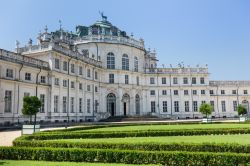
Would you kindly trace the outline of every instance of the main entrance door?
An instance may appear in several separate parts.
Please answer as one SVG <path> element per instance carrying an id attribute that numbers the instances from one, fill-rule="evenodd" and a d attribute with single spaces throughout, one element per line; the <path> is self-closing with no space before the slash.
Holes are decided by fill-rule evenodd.
<path id="1" fill-rule="evenodd" d="M 126 116 L 127 112 L 126 111 L 127 107 L 126 109 L 126 102 L 124 102 L 124 116 Z"/>
<path id="2" fill-rule="evenodd" d="M 115 109 L 116 105 L 116 98 L 115 94 L 111 93 L 107 95 L 107 112 L 109 112 L 111 116 L 115 116 L 116 112 L 116 107 Z"/>

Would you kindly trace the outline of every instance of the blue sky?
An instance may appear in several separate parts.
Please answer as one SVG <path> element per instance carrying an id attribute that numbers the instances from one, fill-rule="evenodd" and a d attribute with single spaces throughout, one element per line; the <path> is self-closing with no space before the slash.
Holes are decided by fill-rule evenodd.
<path id="1" fill-rule="evenodd" d="M 19 40 L 22 45 L 26 44 L 29 38 L 35 39 L 40 30 L 43 30 L 45 25 L 48 25 L 49 30 L 53 31 L 59 28 L 59 20 L 62 20 L 63 28 L 70 31 L 74 31 L 76 25 L 90 25 L 101 18 L 97 11 L 104 11 L 104 14 L 108 16 L 108 20 L 121 29 L 127 31 L 130 35 L 131 31 L 137 39 L 141 37 L 146 41 L 146 48 L 155 48 L 158 54 L 159 66 L 164 63 L 168 66 L 171 64 L 175 65 L 183 61 L 185 65 L 195 66 L 208 64 L 210 73 L 210 79 L 215 80 L 250 80 L 250 0 L 146 0 L 66 0 L 1 0 L 0 19 L 0 48 L 9 50 L 13 50 L 15 46 L 15 40 Z"/>

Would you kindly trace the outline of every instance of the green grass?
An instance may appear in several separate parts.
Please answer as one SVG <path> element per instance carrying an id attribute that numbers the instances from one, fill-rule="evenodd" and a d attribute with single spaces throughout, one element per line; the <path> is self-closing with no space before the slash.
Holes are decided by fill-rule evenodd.
<path id="1" fill-rule="evenodd" d="M 164 144 L 175 143 L 224 143 L 228 143 L 233 144 L 231 143 L 238 144 L 250 144 L 250 134 L 246 134 L 242 135 L 216 135 L 196 136 L 173 136 L 165 137 L 167 136 L 157 137 L 137 137 L 117 138 L 103 138 L 99 139 L 95 138 L 91 139 L 62 139 L 62 141 L 76 142 L 97 143 L 136 143 L 140 144 L 147 143 L 160 143 Z M 56 141 L 61 141 L 59 140 L 53 140 Z"/>
<path id="2" fill-rule="evenodd" d="M 95 163 L 77 162 L 56 162 L 42 161 L 38 161 L 20 160 L 1 160 L 0 163 L 1 166 L 117 166 L 136 166 L 134 165 L 128 164 L 106 163 Z M 146 165 L 149 166 L 154 166 L 152 165 Z"/>
<path id="3" fill-rule="evenodd" d="M 83 131 L 128 131 L 145 130 L 168 130 L 187 129 L 206 129 L 225 128 L 250 128 L 250 124 L 187 124 L 183 125 L 179 124 L 181 125 L 144 125 L 126 126 L 113 127 L 101 128 L 86 130 Z M 78 130 L 76 131 L 72 131 L 75 132 L 82 132 L 82 130 Z"/>

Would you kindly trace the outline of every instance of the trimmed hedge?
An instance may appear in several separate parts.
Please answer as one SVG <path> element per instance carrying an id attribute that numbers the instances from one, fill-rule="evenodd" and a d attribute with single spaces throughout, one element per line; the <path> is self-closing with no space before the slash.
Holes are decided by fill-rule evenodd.
<path id="1" fill-rule="evenodd" d="M 133 137 L 144 137 L 165 136 L 183 136 L 204 135 L 211 135 L 216 134 L 214 135 L 229 134 L 249 134 L 250 132 L 250 127 L 249 129 L 245 128 L 235 128 L 231 129 L 195 129 L 189 130 L 185 129 L 181 130 L 160 130 L 134 131 L 121 131 L 117 132 L 113 131 L 103 132 L 81 132 L 83 133 L 68 132 L 54 133 L 52 132 L 48 134 L 35 134 L 28 136 L 25 137 L 26 140 L 42 140 L 63 139 L 67 139 L 88 138 L 112 138 Z"/>
<path id="2" fill-rule="evenodd" d="M 217 153 L 195 152 L 146 152 L 140 151 L 118 150 L 104 150 L 90 149 L 68 148 L 40 148 L 0 147 L 0 159 L 19 160 L 35 160 L 58 161 L 63 161 L 86 162 L 97 162 L 118 163 L 141 164 L 152 164 L 173 165 L 184 166 L 188 165 L 213 166 L 221 165 L 226 166 L 245 165 L 250 162 L 250 154 L 224 153 Z"/>
<path id="3" fill-rule="evenodd" d="M 198 144 L 176 143 L 167 144 L 155 143 L 101 143 L 95 142 L 91 143 L 83 142 L 79 142 L 57 141 L 32 141 L 18 140 L 13 142 L 14 147 L 15 146 L 22 147 L 38 147 L 69 148 L 84 148 L 105 149 L 110 149 L 133 150 L 154 151 L 179 151 L 208 152 L 225 152 L 246 153 L 250 153 L 250 145 L 228 144 L 224 144 L 206 143 Z"/>

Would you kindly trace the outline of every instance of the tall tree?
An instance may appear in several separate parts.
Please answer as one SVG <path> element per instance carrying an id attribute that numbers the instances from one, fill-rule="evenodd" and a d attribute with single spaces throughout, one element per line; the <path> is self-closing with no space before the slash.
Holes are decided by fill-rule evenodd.
<path id="1" fill-rule="evenodd" d="M 208 115 L 211 115 L 212 111 L 212 106 L 211 105 L 207 103 L 203 103 L 203 105 L 202 103 L 199 109 L 199 113 L 200 111 L 204 116 L 205 114 L 207 119 Z"/>
<path id="2" fill-rule="evenodd" d="M 247 114 L 247 110 L 244 106 L 240 104 L 237 108 L 238 114 L 239 115 L 246 115 Z"/>
<path id="3" fill-rule="evenodd" d="M 23 107 L 22 112 L 25 116 L 26 115 L 30 116 L 30 125 L 32 122 L 32 115 L 35 115 L 35 120 L 34 120 L 36 124 L 36 115 L 39 111 L 39 107 L 40 108 L 42 103 L 41 102 L 38 98 L 39 97 L 33 96 L 27 96 L 23 98 Z"/>

